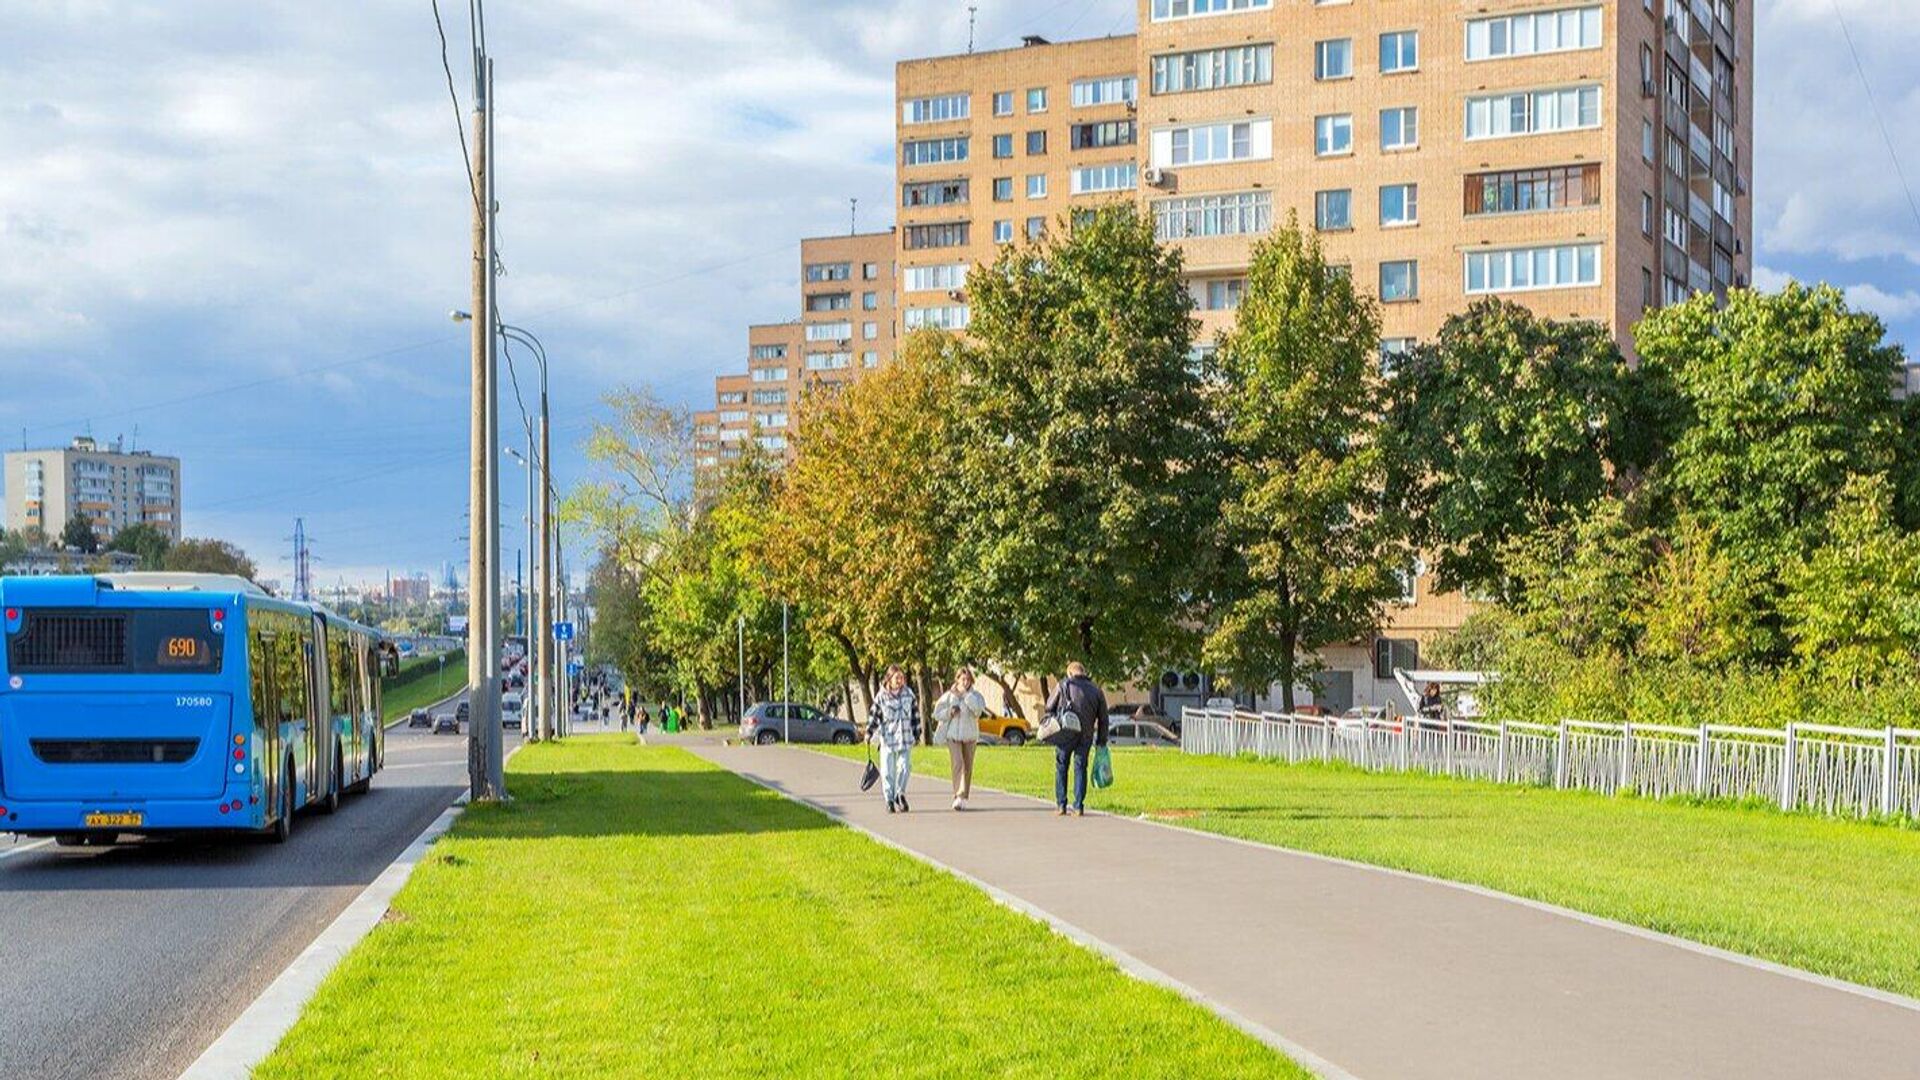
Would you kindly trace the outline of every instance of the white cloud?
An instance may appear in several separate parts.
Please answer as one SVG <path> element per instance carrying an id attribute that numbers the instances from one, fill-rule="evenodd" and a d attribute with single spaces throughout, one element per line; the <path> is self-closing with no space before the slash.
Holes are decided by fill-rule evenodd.
<path id="1" fill-rule="evenodd" d="M 1840 286 L 1851 306 L 1874 314 L 1888 322 L 1900 322 L 1920 317 L 1920 291 L 1910 290 L 1890 291 L 1869 283 Z M 1755 265 L 1753 277 L 1753 286 L 1763 291 L 1775 291 L 1802 279 L 1798 276 L 1765 265 Z"/>

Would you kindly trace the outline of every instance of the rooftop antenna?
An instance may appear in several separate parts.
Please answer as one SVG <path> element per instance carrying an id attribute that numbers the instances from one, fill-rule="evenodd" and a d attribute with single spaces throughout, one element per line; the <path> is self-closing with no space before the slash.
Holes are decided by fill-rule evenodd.
<path id="1" fill-rule="evenodd" d="M 978 5 L 969 5 L 969 32 L 967 52 L 971 55 L 975 50 L 975 33 Z"/>
<path id="2" fill-rule="evenodd" d="M 850 200 L 850 235 L 857 235 L 857 210 L 858 198 L 853 196 Z"/>

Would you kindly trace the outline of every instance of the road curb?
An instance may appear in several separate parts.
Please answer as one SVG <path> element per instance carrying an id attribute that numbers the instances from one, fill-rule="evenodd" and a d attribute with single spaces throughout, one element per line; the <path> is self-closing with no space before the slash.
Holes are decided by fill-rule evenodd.
<path id="1" fill-rule="evenodd" d="M 181 1075 L 178 1080 L 247 1080 L 254 1068 L 267 1058 L 297 1021 L 304 1008 L 338 964 L 383 920 L 395 895 L 402 889 L 430 846 L 450 829 L 469 802 L 464 794 L 438 816 L 321 932 Z"/>
<path id="2" fill-rule="evenodd" d="M 1286 1056 L 1324 1080 L 1359 1080 L 1356 1076 L 1266 1026 L 1243 1015 L 1218 1000 L 1061 917 L 940 860 L 865 828 L 823 805 L 750 774 L 736 771 L 709 759 L 708 763 L 816 812 L 887 847 L 973 886 L 1001 905 L 1044 924 L 1058 934 L 1112 962 L 1135 979 L 1163 987 L 1204 1008 L 1233 1027 Z M 682 748 L 707 761 L 691 748 Z"/>

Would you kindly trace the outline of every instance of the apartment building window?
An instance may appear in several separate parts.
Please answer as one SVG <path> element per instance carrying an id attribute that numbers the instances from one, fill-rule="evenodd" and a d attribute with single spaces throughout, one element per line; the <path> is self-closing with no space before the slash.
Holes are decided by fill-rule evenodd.
<path id="1" fill-rule="evenodd" d="M 1654 124 L 1650 121 L 1643 121 L 1643 130 L 1641 151 L 1644 161 L 1649 164 L 1654 163 L 1655 159 L 1656 141 Z"/>
<path id="2" fill-rule="evenodd" d="M 813 323 L 805 326 L 805 339 L 811 342 L 849 340 L 852 336 L 852 323 L 848 321 Z"/>
<path id="3" fill-rule="evenodd" d="M 1417 262 L 1412 260 L 1382 262 L 1380 269 L 1380 288 L 1379 297 L 1382 302 L 1403 302 L 1418 299 L 1418 283 Z"/>
<path id="4" fill-rule="evenodd" d="M 870 369 L 877 367 L 879 357 L 876 351 L 869 350 L 862 353 L 862 367 Z"/>
<path id="5" fill-rule="evenodd" d="M 1178 127 L 1155 132 L 1152 139 L 1151 158 L 1159 166 L 1203 165 L 1230 161 L 1263 160 L 1271 157 L 1271 120 L 1261 119 L 1249 121 L 1226 122 Z"/>
<path id="6" fill-rule="evenodd" d="M 1508 93 L 1469 98 L 1467 102 L 1467 137 L 1473 140 L 1596 128 L 1600 126 L 1600 86 L 1584 86 Z"/>
<path id="7" fill-rule="evenodd" d="M 992 180 L 992 196 L 994 201 L 1011 201 L 1014 197 L 1013 181 L 1011 177 L 999 177 Z"/>
<path id="8" fill-rule="evenodd" d="M 1397 107 L 1380 111 L 1380 146 L 1383 151 L 1397 151 L 1413 149 L 1418 146 L 1418 111 L 1416 107 Z"/>
<path id="9" fill-rule="evenodd" d="M 862 310 L 871 312 L 877 310 L 879 305 L 878 300 L 878 293 L 871 291 L 867 291 L 862 293 Z"/>
<path id="10" fill-rule="evenodd" d="M 1590 5 L 1542 12 L 1509 15 L 1469 20 L 1467 27 L 1467 60 L 1476 61 L 1596 48 L 1602 45 L 1603 6 Z"/>
<path id="11" fill-rule="evenodd" d="M 1074 125 L 1070 130 L 1070 147 L 1075 150 L 1126 145 L 1135 145 L 1137 138 L 1137 126 L 1134 120 L 1119 120 Z"/>
<path id="12" fill-rule="evenodd" d="M 810 295 L 806 300 L 806 310 L 810 312 L 826 312 L 851 310 L 851 293 L 831 293 Z"/>
<path id="13" fill-rule="evenodd" d="M 1380 345 L 1379 371 L 1383 377 L 1392 377 L 1403 365 L 1407 356 L 1411 354 L 1416 346 L 1416 339 L 1408 337 L 1382 338 Z"/>
<path id="14" fill-rule="evenodd" d="M 928 327 L 949 330 L 962 330 L 970 324 L 970 313 L 967 304 L 959 304 L 922 308 L 910 308 L 905 311 L 904 325 L 908 332 Z"/>
<path id="15" fill-rule="evenodd" d="M 788 446 L 788 441 L 784 435 L 758 435 L 756 440 L 763 449 L 774 451 L 785 451 Z"/>
<path id="16" fill-rule="evenodd" d="M 1651 269 L 1643 267 L 1642 272 L 1642 308 L 1643 312 L 1652 309 L 1655 305 L 1655 290 L 1653 274 Z"/>
<path id="17" fill-rule="evenodd" d="M 1688 246 L 1688 228 L 1686 214 L 1676 207 L 1668 206 L 1663 216 L 1664 221 L 1663 234 L 1666 239 L 1677 247 L 1684 249 Z"/>
<path id="18" fill-rule="evenodd" d="M 753 404 L 761 406 L 782 406 L 788 403 L 788 392 L 782 388 L 777 390 L 754 390 L 753 395 Z"/>
<path id="19" fill-rule="evenodd" d="M 747 401 L 747 395 L 745 391 L 720 392 L 717 396 L 717 405 L 744 405 Z"/>
<path id="20" fill-rule="evenodd" d="M 750 374 L 751 380 L 755 382 L 785 382 L 788 378 L 788 369 L 782 368 L 762 368 L 754 369 Z"/>
<path id="21" fill-rule="evenodd" d="M 868 341 L 877 340 L 878 334 L 878 327 L 876 322 L 868 321 L 862 323 L 862 339 Z"/>
<path id="22" fill-rule="evenodd" d="M 1026 107 L 1029 114 L 1047 112 L 1047 88 L 1031 88 L 1026 91 Z"/>
<path id="23" fill-rule="evenodd" d="M 1033 216 L 1026 219 L 1025 232 L 1026 238 L 1030 241 L 1036 241 L 1042 239 L 1047 233 L 1047 219 L 1043 216 Z"/>
<path id="24" fill-rule="evenodd" d="M 1350 113 L 1316 117 L 1316 156 L 1331 156 L 1352 153 L 1352 121 Z"/>
<path id="25" fill-rule="evenodd" d="M 746 423 L 749 415 L 745 409 L 728 409 L 718 412 L 719 419 L 722 424 L 739 424 Z"/>
<path id="26" fill-rule="evenodd" d="M 1028 199 L 1043 199 L 1047 197 L 1048 191 L 1048 177 L 1044 174 L 1034 174 L 1028 176 L 1026 182 L 1026 195 Z"/>
<path id="27" fill-rule="evenodd" d="M 1601 196 L 1601 165 L 1595 163 L 1560 167 L 1473 174 L 1465 178 L 1465 215 L 1472 216 L 1488 214 L 1521 213 L 1599 206 Z"/>
<path id="28" fill-rule="evenodd" d="M 993 241 L 997 244 L 1007 244 L 1014 242 L 1014 222 L 1010 220 L 996 220 L 993 224 Z"/>
<path id="29" fill-rule="evenodd" d="M 851 275 L 851 263 L 831 263 L 810 264 L 805 267 L 805 280 L 810 283 L 848 281 Z"/>
<path id="30" fill-rule="evenodd" d="M 1227 279 L 1216 279 L 1193 283 L 1191 291 L 1198 308 L 1202 310 L 1236 310 L 1243 300 L 1247 281 L 1241 278 Z"/>
<path id="31" fill-rule="evenodd" d="M 1466 255 L 1467 294 L 1471 295 L 1596 286 L 1600 280 L 1598 244 L 1569 244 L 1508 250 L 1471 252 Z"/>
<path id="32" fill-rule="evenodd" d="M 902 234 L 905 250 L 919 250 L 937 248 L 966 246 L 969 242 L 969 222 L 951 222 L 945 223 L 907 226 Z"/>
<path id="33" fill-rule="evenodd" d="M 1380 190 L 1380 224 L 1384 227 L 1394 227 L 1414 225 L 1418 223 L 1417 184 L 1384 185 Z"/>
<path id="34" fill-rule="evenodd" d="M 1272 0 L 1153 0 L 1151 19 L 1156 22 L 1198 17 L 1232 14 L 1238 12 L 1269 9 L 1272 5 Z"/>
<path id="35" fill-rule="evenodd" d="M 912 183 L 903 185 L 902 205 L 906 207 L 939 206 L 966 203 L 969 197 L 969 182 L 965 179 Z"/>
<path id="36" fill-rule="evenodd" d="M 1343 231 L 1351 229 L 1351 191 L 1347 189 L 1317 191 L 1315 198 L 1315 227 L 1321 231 Z"/>
<path id="37" fill-rule="evenodd" d="M 1026 132 L 1026 155 L 1031 156 L 1038 156 L 1047 154 L 1047 132 L 1043 130 Z"/>
<path id="38" fill-rule="evenodd" d="M 992 136 L 992 158 L 997 159 L 1009 159 L 1014 156 L 1013 145 L 1013 135 L 1009 133 L 1003 133 Z"/>
<path id="39" fill-rule="evenodd" d="M 906 268 L 904 291 L 911 292 L 936 291 L 946 291 L 964 287 L 971 264 L 957 263 Z"/>
<path id="40" fill-rule="evenodd" d="M 783 411 L 766 413 L 761 416 L 760 420 L 762 427 L 773 428 L 785 428 L 789 426 L 789 414 Z"/>
<path id="41" fill-rule="evenodd" d="M 995 117 L 1005 117 L 1014 115 L 1014 93 L 1010 91 L 998 91 L 992 95 L 992 112 Z"/>
<path id="42" fill-rule="evenodd" d="M 1350 78 L 1352 74 L 1352 39 L 1332 39 L 1317 42 L 1315 46 L 1315 80 L 1322 81 Z"/>
<path id="43" fill-rule="evenodd" d="M 878 264 L 869 262 L 863 264 L 862 271 L 862 276 L 864 280 L 872 281 L 877 279 L 879 275 L 879 269 Z"/>
<path id="44" fill-rule="evenodd" d="M 752 359 L 757 361 L 764 360 L 783 360 L 787 355 L 787 347 L 783 344 L 764 344 L 751 347 L 750 355 Z"/>
<path id="45" fill-rule="evenodd" d="M 1162 241 L 1221 236 L 1264 234 L 1270 230 L 1272 218 L 1271 193 L 1266 190 L 1164 199 L 1153 202 L 1157 238 Z"/>
<path id="46" fill-rule="evenodd" d="M 938 139 L 909 141 L 903 144 L 903 165 L 911 167 L 964 161 L 968 160 L 969 140 L 966 136 Z"/>
<path id="47" fill-rule="evenodd" d="M 970 119 L 970 96 L 966 94 L 949 94 L 910 99 L 902 103 L 902 123 L 907 124 L 918 124 Z"/>
<path id="48" fill-rule="evenodd" d="M 1418 69 L 1418 31 L 1399 31 L 1380 34 L 1379 38 L 1380 52 L 1380 71 L 1384 74 L 1414 71 Z"/>
<path id="49" fill-rule="evenodd" d="M 1134 190 L 1137 186 L 1137 164 L 1130 161 L 1074 168 L 1070 176 L 1070 192 L 1074 195 Z"/>
<path id="50" fill-rule="evenodd" d="M 1655 205 L 1653 197 L 1650 193 L 1643 192 L 1642 199 L 1642 227 L 1643 235 L 1650 237 L 1654 234 L 1655 210 Z"/>
<path id="51" fill-rule="evenodd" d="M 1153 94 L 1173 94 L 1239 86 L 1270 84 L 1273 80 L 1273 44 L 1252 45 L 1202 50 L 1157 56 L 1151 59 L 1151 85 Z"/>
<path id="52" fill-rule="evenodd" d="M 835 351 L 833 352 L 811 353 L 806 356 L 806 368 L 811 371 L 842 370 L 851 366 L 851 353 L 846 351 Z"/>
<path id="53" fill-rule="evenodd" d="M 1074 81 L 1071 88 L 1072 105 L 1076 108 L 1134 102 L 1137 98 L 1137 78 L 1132 75 L 1124 75 Z"/>

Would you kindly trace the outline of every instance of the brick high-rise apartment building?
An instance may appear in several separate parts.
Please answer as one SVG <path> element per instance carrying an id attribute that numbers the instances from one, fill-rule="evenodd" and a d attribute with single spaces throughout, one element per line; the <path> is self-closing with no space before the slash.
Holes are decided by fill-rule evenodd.
<path id="1" fill-rule="evenodd" d="M 130 525 L 150 524 L 174 542 L 181 539 L 181 464 L 179 458 L 123 448 L 117 440 L 104 446 L 85 436 L 75 438 L 64 448 L 7 452 L 3 458 L 6 499 L 5 525 L 12 531 L 38 528 L 55 544 L 71 518 L 85 518 L 103 543 Z"/>

